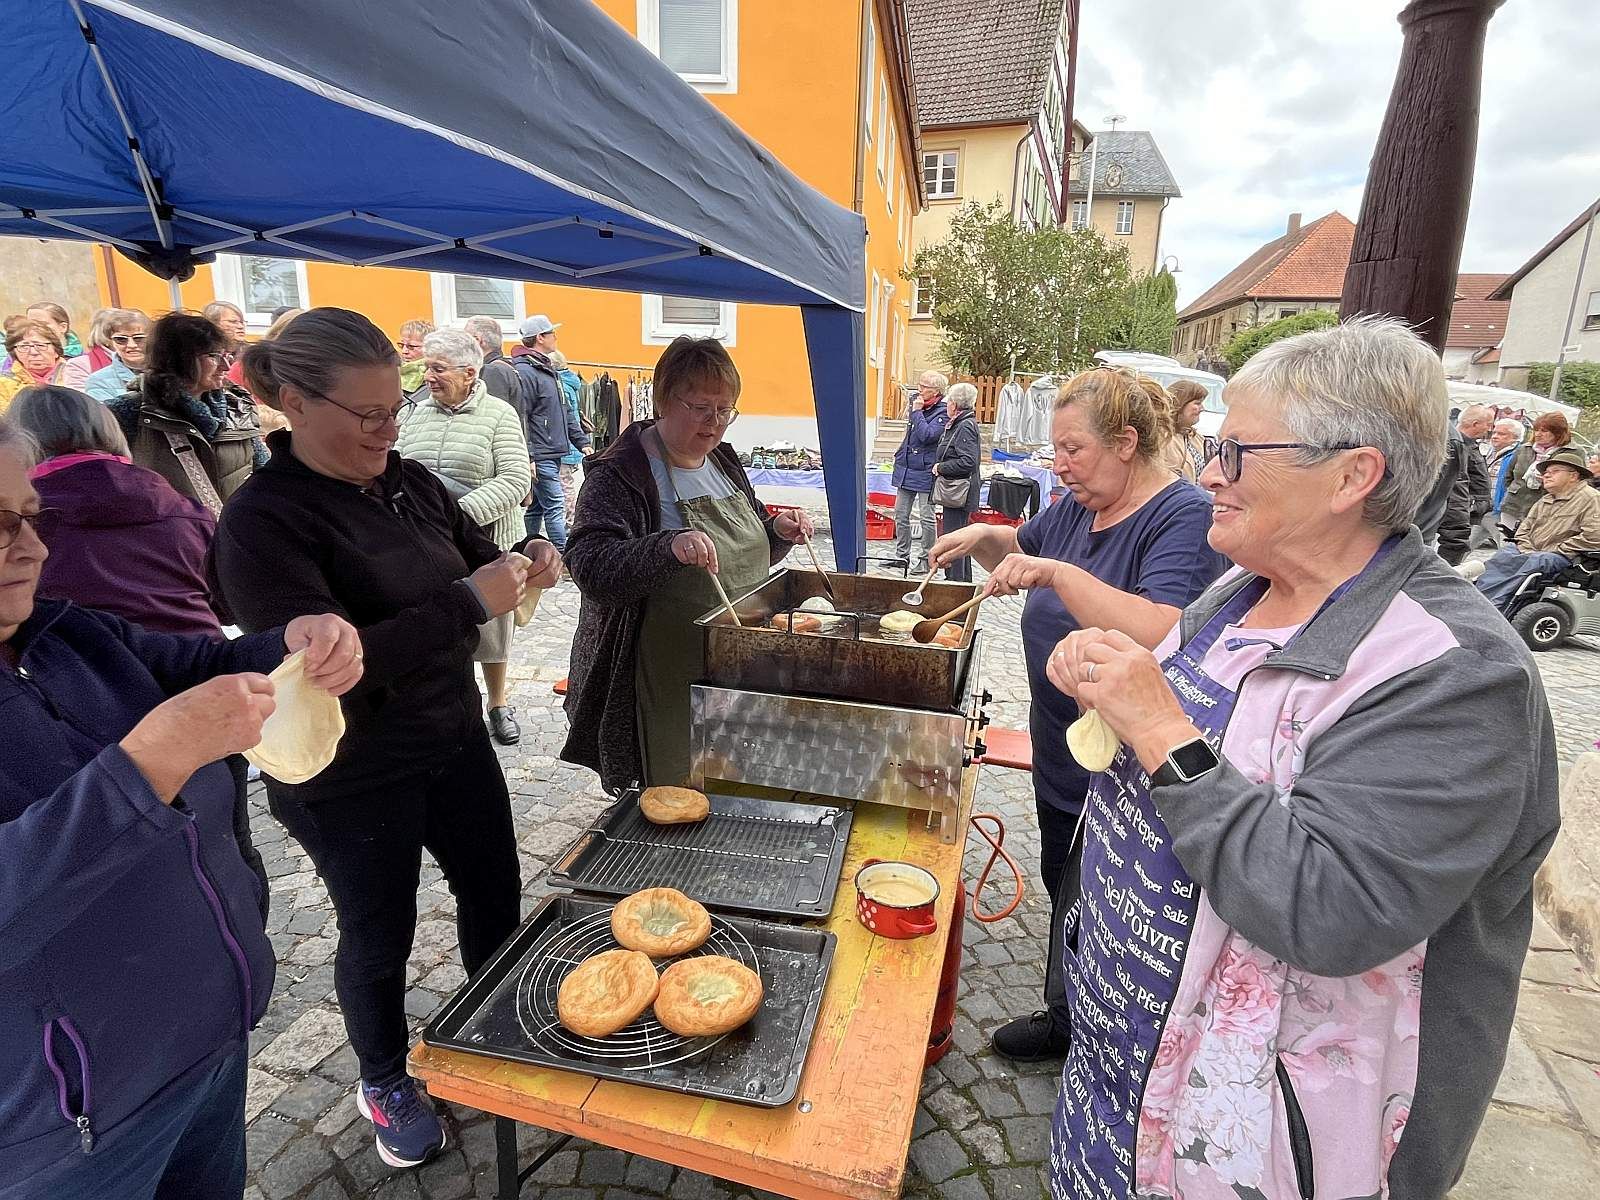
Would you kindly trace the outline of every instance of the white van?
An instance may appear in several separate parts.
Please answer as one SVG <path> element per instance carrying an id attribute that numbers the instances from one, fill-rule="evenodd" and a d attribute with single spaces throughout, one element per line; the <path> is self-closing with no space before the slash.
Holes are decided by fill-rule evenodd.
<path id="1" fill-rule="evenodd" d="M 1197 429 L 1202 436 L 1212 438 L 1217 436 L 1227 409 L 1222 397 L 1226 381 L 1219 375 L 1184 367 L 1175 360 L 1166 356 L 1140 352 L 1103 350 L 1094 355 L 1097 361 L 1110 365 L 1125 367 L 1155 380 L 1166 388 L 1181 378 L 1200 384 L 1207 391 Z"/>
<path id="2" fill-rule="evenodd" d="M 1447 389 L 1451 408 L 1463 408 L 1474 403 L 1496 408 L 1498 416 L 1520 418 L 1526 423 L 1545 412 L 1560 412 L 1574 430 L 1582 413 L 1579 408 L 1524 391 L 1461 381 L 1447 380 Z"/>

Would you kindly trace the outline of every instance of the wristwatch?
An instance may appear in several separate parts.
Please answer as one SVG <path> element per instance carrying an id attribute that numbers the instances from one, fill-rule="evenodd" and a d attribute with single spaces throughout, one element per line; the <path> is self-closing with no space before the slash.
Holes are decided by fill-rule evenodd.
<path id="1" fill-rule="evenodd" d="M 1205 739 L 1197 736 L 1175 747 L 1167 754 L 1165 762 L 1150 776 L 1153 788 L 1191 782 L 1213 770 L 1221 764 L 1217 754 Z"/>

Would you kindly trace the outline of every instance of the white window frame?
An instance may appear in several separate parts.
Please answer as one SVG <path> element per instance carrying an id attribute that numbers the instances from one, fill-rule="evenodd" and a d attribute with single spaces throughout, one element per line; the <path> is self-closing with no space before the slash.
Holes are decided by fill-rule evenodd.
<path id="1" fill-rule="evenodd" d="M 242 259 L 246 257 L 277 258 L 269 255 L 240 255 L 219 253 L 211 267 L 213 278 L 213 291 L 216 299 L 233 304 L 244 312 L 247 329 L 254 332 L 263 332 L 271 326 L 271 312 L 251 312 L 246 309 L 242 264 Z M 306 264 L 303 260 L 279 259 L 278 261 L 294 263 L 301 304 L 297 307 L 308 308 L 312 307 L 307 279 Z"/>
<path id="2" fill-rule="evenodd" d="M 931 320 L 936 302 L 936 290 L 931 276 L 919 276 L 914 277 L 913 285 L 912 320 Z M 924 279 L 928 280 L 928 286 L 924 286 Z"/>
<path id="3" fill-rule="evenodd" d="M 893 123 L 891 114 L 886 76 L 880 73 L 878 78 L 880 115 L 879 142 L 876 167 L 878 180 L 882 186 L 886 181 L 889 143 L 893 134 Z"/>
<path id="4" fill-rule="evenodd" d="M 1089 228 L 1091 223 L 1088 202 L 1086 198 L 1070 200 L 1070 228 L 1074 231 Z"/>
<path id="5" fill-rule="evenodd" d="M 735 94 L 738 90 L 738 0 L 721 0 L 723 10 L 722 19 L 722 72 L 716 75 L 679 73 L 679 77 L 703 94 Z M 638 38 L 653 54 L 660 55 L 660 27 L 659 0 L 637 0 L 637 20 Z"/>
<path id="6" fill-rule="evenodd" d="M 890 279 L 881 279 L 881 298 L 877 311 L 877 326 L 876 335 L 877 357 L 874 364 L 880 367 L 884 366 L 886 346 L 889 334 L 889 318 L 893 296 L 895 291 L 895 285 Z"/>
<path id="7" fill-rule="evenodd" d="M 897 244 L 903 251 L 908 243 L 912 207 L 910 191 L 904 193 L 901 216 L 897 232 Z"/>
<path id="8" fill-rule="evenodd" d="M 930 159 L 936 160 L 934 174 L 935 186 L 928 189 L 928 199 L 932 201 L 938 199 L 952 199 L 960 197 L 960 162 L 961 154 L 959 148 L 946 148 L 936 150 L 924 151 L 922 157 L 922 178 L 926 187 Z M 951 173 L 951 183 L 949 191 L 938 186 L 944 175 L 946 157 L 954 160 L 949 164 Z"/>
<path id="9" fill-rule="evenodd" d="M 730 302 L 720 302 L 720 318 L 715 326 L 695 324 L 669 323 L 663 317 L 661 296 L 656 294 L 641 294 L 642 318 L 642 342 L 651 345 L 668 345 L 678 336 L 714 337 L 729 347 L 736 346 L 737 316 L 737 304 Z"/>
<path id="10" fill-rule="evenodd" d="M 1587 297 L 1584 320 L 1581 327 L 1582 331 L 1592 331 L 1600 328 L 1600 291 L 1591 291 Z"/>
<path id="11" fill-rule="evenodd" d="M 881 303 L 881 277 L 875 269 L 871 274 L 871 284 L 867 317 L 868 361 L 871 366 L 879 368 L 882 364 L 881 347 L 879 337 L 879 311 Z"/>
<path id="12" fill-rule="evenodd" d="M 875 98 L 876 94 L 873 84 L 877 80 L 876 63 L 876 41 L 874 17 L 870 6 L 867 7 L 867 26 L 868 32 L 867 45 L 869 82 L 866 90 L 864 127 L 865 133 L 865 144 L 869 147 L 873 145 L 874 140 Z"/>
<path id="13" fill-rule="evenodd" d="M 1136 207 L 1134 201 L 1117 201 L 1117 210 L 1115 231 L 1117 235 L 1125 236 L 1132 235 L 1134 230 Z M 1124 215 L 1126 215 L 1126 227 L 1124 228 Z"/>
<path id="14" fill-rule="evenodd" d="M 457 313 L 454 281 L 456 273 L 430 273 L 434 319 L 434 324 L 440 328 L 462 329 L 473 314 L 462 315 Z M 519 324 L 528 316 L 526 286 L 522 281 L 505 279 L 501 277 L 488 277 L 511 283 L 513 287 L 513 317 L 509 320 L 503 319 L 499 321 L 503 335 L 511 339 L 521 338 Z"/>

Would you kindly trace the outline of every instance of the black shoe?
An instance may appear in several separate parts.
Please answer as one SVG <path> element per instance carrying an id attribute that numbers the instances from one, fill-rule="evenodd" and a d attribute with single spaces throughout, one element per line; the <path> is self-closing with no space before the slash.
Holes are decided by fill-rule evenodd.
<path id="1" fill-rule="evenodd" d="M 991 1042 L 996 1053 L 1015 1062 L 1037 1062 L 1064 1058 L 1070 1045 L 1070 1033 L 1055 1026 L 1048 1012 L 1038 1011 L 1027 1017 L 1015 1019 L 996 1029 L 992 1035 Z"/>
<path id="2" fill-rule="evenodd" d="M 488 714 L 491 733 L 494 740 L 503 745 L 516 745 L 520 740 L 520 728 L 514 717 L 514 710 L 507 706 L 489 708 Z"/>

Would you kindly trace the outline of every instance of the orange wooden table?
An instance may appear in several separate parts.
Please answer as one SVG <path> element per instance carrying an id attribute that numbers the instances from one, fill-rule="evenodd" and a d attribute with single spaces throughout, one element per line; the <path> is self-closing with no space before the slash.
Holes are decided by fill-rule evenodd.
<path id="1" fill-rule="evenodd" d="M 837 935 L 837 946 L 796 1099 L 785 1107 L 769 1109 L 707 1099 L 417 1044 L 410 1055 L 410 1070 L 434 1096 L 496 1114 L 502 1200 L 511 1200 L 517 1186 L 515 1122 L 522 1122 L 790 1197 L 893 1198 L 900 1194 L 931 1024 L 966 837 L 947 845 L 926 826 L 926 813 L 863 803 L 857 806 L 840 884 L 825 927 Z M 941 934 L 907 941 L 877 938 L 854 919 L 854 874 L 867 858 L 902 859 L 927 868 L 941 883 L 936 909 Z M 965 831 L 979 772 L 975 765 L 965 773 L 958 829 Z"/>

